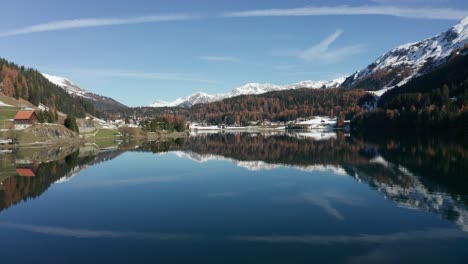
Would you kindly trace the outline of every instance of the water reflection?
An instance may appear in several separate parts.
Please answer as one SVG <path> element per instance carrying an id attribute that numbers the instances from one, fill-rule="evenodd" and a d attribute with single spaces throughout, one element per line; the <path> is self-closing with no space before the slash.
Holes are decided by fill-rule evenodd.
<path id="1" fill-rule="evenodd" d="M 170 152 L 182 158 L 186 158 L 199 162 L 206 162 L 214 160 L 226 160 L 249 170 L 269 170 L 281 168 L 292 168 L 304 171 L 324 171 L 328 170 L 340 175 L 348 175 L 382 193 L 384 197 L 396 202 L 399 206 L 431 212 L 453 221 L 461 230 L 468 231 L 468 150 L 462 146 L 445 142 L 419 140 L 404 142 L 389 139 L 381 142 L 377 141 L 371 142 L 338 134 L 333 138 L 325 140 L 318 140 L 314 137 L 300 137 L 296 134 L 272 134 L 268 135 L 240 133 L 228 133 L 224 134 L 203 134 L 183 140 L 160 143 L 148 143 L 139 150 L 157 152 Z M 344 217 L 328 202 L 333 198 L 305 193 L 302 198 L 323 208 L 337 219 Z M 349 199 L 340 199 L 346 202 L 353 201 Z"/>
<path id="2" fill-rule="evenodd" d="M 5 209 L 15 204 L 38 196 L 45 192 L 52 184 L 65 182 L 77 175 L 84 169 L 95 164 L 109 160 L 123 153 L 124 149 L 112 151 L 102 151 L 94 145 L 79 146 L 48 148 L 28 148 L 18 149 L 7 152 L 3 152 L 0 157 L 1 162 L 0 177 L 0 212 Z"/>
<path id="3" fill-rule="evenodd" d="M 461 230 L 468 231 L 468 152 L 465 147 L 445 142 L 431 141 L 416 141 L 404 142 L 388 139 L 380 142 L 350 137 L 343 134 L 327 135 L 323 137 L 301 133 L 287 134 L 218 133 L 214 134 L 198 134 L 189 138 L 146 143 L 137 145 L 125 144 L 116 149 L 104 151 L 93 145 L 77 147 L 34 149 L 21 149 L 10 151 L 5 151 L 0 154 L 0 210 L 41 195 L 54 183 L 65 183 L 90 166 L 112 159 L 127 151 L 162 153 L 171 153 L 181 158 L 203 163 L 215 160 L 227 161 L 245 169 L 253 171 L 284 169 L 295 169 L 307 172 L 329 171 L 335 174 L 354 178 L 359 183 L 366 184 L 400 206 L 432 213 L 451 221 Z M 344 221 L 344 216 L 334 205 L 341 204 L 356 206 L 364 206 L 365 202 L 362 198 L 330 190 L 319 192 L 307 190 L 290 198 L 303 201 L 323 209 L 330 216 L 339 221 Z M 297 239 L 293 237 L 235 237 L 244 240 L 263 240 L 277 242 Z M 235 197 L 238 193 L 227 191 L 206 193 L 205 198 Z M 118 179 L 107 184 L 115 184 L 141 181 L 138 177 Z M 303 238 L 306 243 L 318 243 L 323 237 Z M 157 181 L 175 180 L 176 176 L 158 177 Z M 27 226 L 14 226 L 18 228 L 27 229 Z"/>

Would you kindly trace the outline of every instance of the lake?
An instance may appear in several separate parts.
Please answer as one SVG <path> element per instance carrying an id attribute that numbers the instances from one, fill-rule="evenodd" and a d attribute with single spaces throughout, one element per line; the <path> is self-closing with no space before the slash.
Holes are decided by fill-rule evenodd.
<path id="1" fill-rule="evenodd" d="M 433 139 L 383 140 L 368 140 L 339 134 L 303 133 L 278 134 L 230 133 L 201 134 L 178 140 L 141 143 L 124 142 L 118 146 L 103 148 L 91 143 L 80 148 L 74 147 L 3 150 L 0 156 L 0 250 L 2 263 L 88 263 L 92 262 L 131 263 L 331 263 L 468 263 L 468 149 L 463 145 Z"/>

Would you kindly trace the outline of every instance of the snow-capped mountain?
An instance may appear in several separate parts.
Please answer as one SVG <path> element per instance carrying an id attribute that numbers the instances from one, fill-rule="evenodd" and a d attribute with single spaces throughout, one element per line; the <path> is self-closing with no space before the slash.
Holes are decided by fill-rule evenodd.
<path id="1" fill-rule="evenodd" d="M 94 100 L 92 97 L 88 96 L 89 92 L 81 88 L 69 80 L 63 77 L 55 76 L 43 73 L 41 73 L 44 77 L 54 84 L 62 88 L 68 92 L 69 94 Z"/>
<path id="2" fill-rule="evenodd" d="M 396 86 L 401 86 L 411 79 L 422 75 L 444 64 L 451 55 L 462 50 L 468 50 L 468 16 L 462 20 L 462 21 L 445 32 L 433 37 L 418 42 L 402 45 L 384 54 L 364 69 L 346 78 L 340 78 L 330 81 L 304 81 L 297 83 L 285 85 L 276 85 L 267 83 L 263 84 L 259 83 L 249 83 L 245 85 L 234 89 L 228 93 L 212 95 L 200 92 L 184 98 L 180 98 L 172 102 L 157 101 L 150 105 L 150 107 L 172 107 L 176 106 L 187 107 L 197 104 L 213 102 L 241 95 L 251 95 L 283 90 L 303 88 L 309 88 L 313 89 L 322 88 L 334 88 L 339 86 L 349 88 L 361 88 L 366 90 L 373 91 L 378 95 Z"/>
<path id="3" fill-rule="evenodd" d="M 403 85 L 414 77 L 420 76 L 433 69 L 443 64 L 453 52 L 464 48 L 468 43 L 468 16 L 458 24 L 454 26 L 449 30 L 438 35 L 415 43 L 411 43 L 400 46 L 384 54 L 364 69 L 350 76 L 343 82 L 342 86 L 350 88 L 361 88 L 372 91 L 381 90 Z"/>
<path id="4" fill-rule="evenodd" d="M 311 81 L 311 80 L 299 82 L 294 84 L 287 85 L 285 86 L 289 88 L 287 89 L 309 88 L 313 89 L 324 88 L 336 88 L 338 87 L 345 81 L 346 77 L 345 76 L 329 81 Z"/>
<path id="5" fill-rule="evenodd" d="M 217 101 L 242 95 L 256 95 L 274 91 L 278 91 L 305 88 L 315 89 L 326 88 L 335 88 L 341 85 L 341 84 L 345 79 L 345 77 L 341 77 L 337 79 L 329 81 L 304 81 L 292 84 L 282 85 L 278 85 L 267 83 L 249 83 L 234 89 L 227 93 L 211 95 L 203 92 L 198 92 L 187 97 L 177 99 L 172 102 L 167 102 L 158 100 L 151 104 L 150 107 L 189 107 L 196 104 L 216 102 Z"/>
<path id="6" fill-rule="evenodd" d="M 126 108 L 128 107 L 119 102 L 111 98 L 99 95 L 88 91 L 82 88 L 75 84 L 70 80 L 63 77 L 50 75 L 49 74 L 41 73 L 44 77 L 52 83 L 64 89 L 68 93 L 73 96 L 81 97 L 87 99 L 99 110 L 108 110 L 118 108 Z"/>
<path id="7" fill-rule="evenodd" d="M 211 95 L 201 92 L 197 92 L 187 97 L 179 98 L 172 102 L 167 102 L 159 100 L 156 101 L 149 106 L 152 107 L 174 107 L 178 106 L 183 107 L 189 107 L 196 104 L 213 102 L 218 100 L 217 95 Z"/>

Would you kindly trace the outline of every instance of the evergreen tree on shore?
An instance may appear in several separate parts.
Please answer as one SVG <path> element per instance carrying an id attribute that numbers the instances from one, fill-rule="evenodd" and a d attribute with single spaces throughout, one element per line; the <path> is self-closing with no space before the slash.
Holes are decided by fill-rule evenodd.
<path id="1" fill-rule="evenodd" d="M 77 124 L 76 119 L 74 116 L 70 115 L 68 115 L 66 119 L 64 121 L 64 126 L 73 131 L 79 133 L 79 129 Z"/>

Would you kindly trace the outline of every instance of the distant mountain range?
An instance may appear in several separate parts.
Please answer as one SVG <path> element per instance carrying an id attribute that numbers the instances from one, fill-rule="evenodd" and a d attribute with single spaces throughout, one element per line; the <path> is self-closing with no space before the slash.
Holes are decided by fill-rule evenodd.
<path id="1" fill-rule="evenodd" d="M 211 94 L 200 92 L 168 102 L 158 100 L 151 104 L 150 107 L 189 107 L 199 104 L 215 102 L 242 95 L 258 95 L 275 91 L 295 90 L 301 88 L 317 89 L 342 87 L 347 88 L 358 88 L 370 91 L 380 96 L 385 92 L 395 87 L 402 86 L 411 80 L 424 75 L 447 64 L 449 58 L 467 50 L 468 46 L 468 16 L 448 30 L 438 35 L 415 43 L 411 43 L 400 46 L 382 55 L 365 68 L 349 76 L 329 81 L 304 81 L 292 84 L 280 85 L 265 83 L 250 83 L 234 89 L 227 93 Z M 35 83 L 44 81 L 33 77 L 36 73 L 32 70 L 23 70 L 16 66 L 9 67 L 6 60 L 0 60 L 1 64 L 7 67 L 4 74 L 2 92 L 9 96 L 17 96 L 25 98 L 34 104 L 42 103 L 56 105 L 60 110 L 80 115 L 85 109 L 84 105 L 90 103 L 97 111 L 122 110 L 129 107 L 109 97 L 103 96 L 87 91 L 65 78 L 41 73 L 45 80 L 61 88 L 74 98 L 64 98 L 68 96 L 45 83 L 40 86 Z M 24 87 L 18 78 L 13 78 L 15 72 L 23 73 L 25 82 L 30 82 L 30 85 Z M 60 102 L 50 102 L 50 93 L 59 94 Z M 48 87 L 35 90 L 28 90 L 29 86 L 34 87 Z M 21 89 L 14 89 L 15 85 Z M 14 71 L 8 76 L 9 71 Z"/>
<path id="2" fill-rule="evenodd" d="M 420 76 L 444 64 L 452 53 L 462 49 L 468 44 L 468 16 L 462 20 L 462 21 L 445 32 L 433 37 L 414 43 L 402 45 L 384 54 L 364 69 L 348 77 L 342 84 L 343 87 L 350 88 L 359 88 L 371 91 L 381 90 L 376 94 L 380 95 L 387 90 L 404 84 L 415 77 Z"/>
<path id="3" fill-rule="evenodd" d="M 293 84 L 280 86 L 271 84 L 250 83 L 223 94 L 210 95 L 202 92 L 198 92 L 187 97 L 179 98 L 172 102 L 156 101 L 148 106 L 153 107 L 189 107 L 196 104 L 215 102 L 241 95 L 252 95 L 265 93 L 273 91 L 278 91 L 302 88 L 311 88 L 311 89 L 344 87 L 345 88 L 358 88 L 373 92 L 379 96 L 388 90 L 406 83 L 410 80 L 414 78 L 422 75 L 445 64 L 448 58 L 452 53 L 462 49 L 468 44 L 468 16 L 462 21 L 445 32 L 433 37 L 423 40 L 419 42 L 402 45 L 384 54 L 364 69 L 349 76 L 330 81 L 305 81 Z"/>
<path id="4" fill-rule="evenodd" d="M 75 84 L 71 81 L 63 77 L 50 75 L 49 74 L 41 73 L 47 80 L 56 85 L 62 88 L 69 94 L 73 96 L 82 98 L 88 101 L 93 104 L 96 110 L 104 111 L 128 108 L 127 106 L 109 97 L 99 95 L 88 91 L 82 88 Z"/>
<path id="5" fill-rule="evenodd" d="M 302 88 L 318 89 L 323 88 L 335 88 L 341 85 L 346 77 L 342 77 L 331 81 L 304 81 L 292 84 L 282 85 L 283 86 L 266 83 L 249 83 L 243 86 L 234 89 L 227 93 L 211 95 L 203 92 L 198 92 L 187 97 L 179 98 L 172 102 L 167 102 L 158 100 L 151 104 L 150 107 L 189 107 L 197 104 L 214 102 L 242 95 L 257 95 L 269 92 L 276 91 L 290 90 Z"/>

